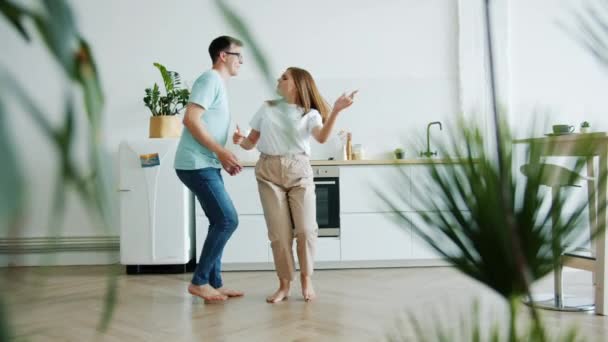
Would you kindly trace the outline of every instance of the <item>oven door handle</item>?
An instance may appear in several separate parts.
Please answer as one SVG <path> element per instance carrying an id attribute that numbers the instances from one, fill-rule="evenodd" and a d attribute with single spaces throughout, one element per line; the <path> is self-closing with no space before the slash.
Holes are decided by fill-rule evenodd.
<path id="1" fill-rule="evenodd" d="M 322 185 L 335 185 L 336 183 L 336 181 L 314 181 L 315 184 Z"/>

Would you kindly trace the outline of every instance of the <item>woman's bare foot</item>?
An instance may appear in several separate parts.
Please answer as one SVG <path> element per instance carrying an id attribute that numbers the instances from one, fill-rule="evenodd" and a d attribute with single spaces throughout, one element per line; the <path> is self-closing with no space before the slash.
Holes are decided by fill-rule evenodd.
<path id="1" fill-rule="evenodd" d="M 290 287 L 290 281 L 288 280 L 280 279 L 280 282 L 279 289 L 274 293 L 270 296 L 265 299 L 269 303 L 275 303 L 288 299 Z"/>
<path id="2" fill-rule="evenodd" d="M 209 285 L 210 284 L 206 284 L 201 286 L 190 284 L 188 288 L 188 292 L 193 295 L 202 298 L 208 302 L 212 302 L 225 301 L 228 297 Z"/>
<path id="3" fill-rule="evenodd" d="M 239 297 L 244 296 L 244 292 L 236 290 L 225 288 L 227 287 L 220 287 L 222 288 L 217 288 L 217 291 L 224 295 L 228 297 Z"/>
<path id="4" fill-rule="evenodd" d="M 302 294 L 304 298 L 304 300 L 308 302 L 313 300 L 316 298 L 316 294 L 313 287 L 311 278 L 309 276 L 305 276 L 301 275 L 301 282 Z"/>
<path id="5" fill-rule="evenodd" d="M 279 288 L 275 293 L 270 296 L 267 297 L 266 300 L 269 303 L 275 303 L 288 299 L 289 294 L 289 290 L 287 288 L 287 290 Z"/>

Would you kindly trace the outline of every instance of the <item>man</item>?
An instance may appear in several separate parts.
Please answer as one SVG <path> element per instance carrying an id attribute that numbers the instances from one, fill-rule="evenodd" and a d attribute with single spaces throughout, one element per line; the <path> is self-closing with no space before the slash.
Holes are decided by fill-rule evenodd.
<path id="1" fill-rule="evenodd" d="M 238 224 L 238 217 L 233 204 L 225 189 L 221 173 L 222 168 L 233 176 L 243 170 L 236 157 L 224 147 L 228 136 L 230 121 L 227 92 L 224 84 L 229 78 L 237 75 L 243 61 L 241 53 L 242 43 L 237 39 L 227 36 L 222 36 L 213 40 L 208 48 L 213 65 L 212 69 L 205 72 L 194 83 L 183 121 L 185 127 L 176 152 L 174 167 L 179 178 L 197 197 L 210 223 L 199 261 L 188 289 L 189 293 L 202 298 L 209 302 L 225 300 L 229 297 L 243 296 L 243 292 L 229 289 L 223 286 L 221 275 L 221 258 L 224 247 Z"/>

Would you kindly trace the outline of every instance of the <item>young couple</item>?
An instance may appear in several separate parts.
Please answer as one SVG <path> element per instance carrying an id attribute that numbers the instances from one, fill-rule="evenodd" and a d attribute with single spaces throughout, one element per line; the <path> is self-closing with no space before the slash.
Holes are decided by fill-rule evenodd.
<path id="1" fill-rule="evenodd" d="M 233 142 L 248 150 L 257 147 L 261 153 L 255 172 L 279 282 L 279 289 L 266 299 L 271 304 L 287 299 L 295 270 L 292 248 L 294 233 L 297 243 L 297 253 L 300 266 L 302 294 L 306 301 L 314 300 L 315 294 L 312 282 L 314 250 L 317 234 L 315 190 L 312 169 L 309 162 L 311 137 L 321 143 L 327 142 L 339 113 L 353 103 L 356 92 L 338 97 L 332 109 L 322 98 L 311 75 L 303 69 L 290 67 L 278 79 L 277 90 L 279 99 L 264 102 L 250 122 L 251 130 L 246 138 L 238 128 L 233 135 Z M 236 76 L 243 61 L 241 51 L 243 44 L 237 39 L 222 35 L 211 42 L 209 52 L 213 65 L 212 69 L 205 72 L 194 83 L 183 121 L 185 127 L 178 146 L 174 164 L 178 177 L 196 196 L 210 223 L 199 261 L 188 289 L 190 294 L 203 298 L 206 302 L 223 301 L 230 297 L 243 296 L 244 292 L 224 287 L 221 276 L 221 258 L 224 247 L 238 225 L 238 217 L 233 204 L 225 189 L 221 173 L 222 168 L 233 177 L 243 169 L 238 160 L 225 146 L 230 130 L 230 117 L 225 82 L 231 77 Z"/>

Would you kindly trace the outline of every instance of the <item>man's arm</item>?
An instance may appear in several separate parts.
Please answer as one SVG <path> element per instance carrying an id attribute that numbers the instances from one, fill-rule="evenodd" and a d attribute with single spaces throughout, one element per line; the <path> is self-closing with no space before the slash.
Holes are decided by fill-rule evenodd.
<path id="1" fill-rule="evenodd" d="M 232 153 L 216 142 L 203 125 L 200 120 L 205 111 L 205 109 L 199 105 L 191 102 L 187 106 L 183 121 L 184 125 L 198 142 L 216 154 L 224 169 L 231 174 L 235 174 L 239 172 L 241 168 L 242 168 L 237 159 Z"/>

